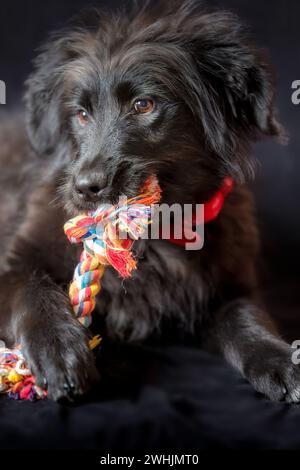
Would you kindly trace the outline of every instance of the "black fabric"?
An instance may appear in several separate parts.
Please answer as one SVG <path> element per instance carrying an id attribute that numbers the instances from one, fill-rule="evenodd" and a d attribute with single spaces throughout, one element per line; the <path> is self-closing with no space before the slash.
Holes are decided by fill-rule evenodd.
<path id="1" fill-rule="evenodd" d="M 4 397 L 0 398 L 0 449 L 74 449 L 78 450 L 97 449 L 100 456 L 107 452 L 121 454 L 153 452 L 164 449 L 178 452 L 216 448 L 253 448 L 257 449 L 292 448 L 300 447 L 300 406 L 272 403 L 256 393 L 244 379 L 221 360 L 195 349 L 184 347 L 149 348 L 103 346 L 101 360 L 103 371 L 102 383 L 91 393 L 86 402 L 75 406 L 58 404 L 46 400 L 38 403 L 16 402 Z"/>

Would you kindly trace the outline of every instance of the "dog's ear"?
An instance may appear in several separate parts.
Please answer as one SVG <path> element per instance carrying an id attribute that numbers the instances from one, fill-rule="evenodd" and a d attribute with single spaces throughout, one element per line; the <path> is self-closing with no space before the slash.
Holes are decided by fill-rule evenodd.
<path id="1" fill-rule="evenodd" d="M 27 113 L 27 131 L 32 145 L 39 153 L 44 154 L 52 153 L 60 140 L 63 126 L 61 112 L 61 99 L 63 91 L 63 68 L 67 58 L 64 45 L 62 40 L 57 38 L 50 41 L 44 46 L 39 55 L 34 62 L 34 71 L 26 83 L 25 101 Z"/>
<path id="2" fill-rule="evenodd" d="M 263 54 L 245 40 L 238 20 L 234 15 L 222 12 L 203 14 L 203 12 L 198 16 L 194 14 L 187 17 L 184 26 L 187 38 L 184 47 L 188 49 L 194 63 L 194 76 L 189 76 L 187 80 L 191 91 L 190 105 L 195 115 L 199 109 L 201 121 L 207 141 L 211 148 L 219 154 L 224 154 L 224 151 L 233 152 L 239 141 L 238 137 L 251 140 L 256 138 L 263 134 L 273 136 L 284 137 L 283 129 L 276 120 L 276 112 L 274 104 L 274 89 L 272 75 Z"/>
<path id="3" fill-rule="evenodd" d="M 67 135 L 66 130 L 66 121 L 62 104 L 62 99 L 64 92 L 64 84 L 65 72 L 72 61 L 82 56 L 85 51 L 85 41 L 89 40 L 89 33 L 96 31 L 99 26 L 99 12 L 93 8 L 88 8 L 78 17 L 73 18 L 67 28 L 58 32 L 53 34 L 45 45 L 40 49 L 40 53 L 34 62 L 34 70 L 26 83 L 26 89 L 24 99 L 27 111 L 27 125 L 28 133 L 32 146 L 40 153 L 52 153 Z"/>

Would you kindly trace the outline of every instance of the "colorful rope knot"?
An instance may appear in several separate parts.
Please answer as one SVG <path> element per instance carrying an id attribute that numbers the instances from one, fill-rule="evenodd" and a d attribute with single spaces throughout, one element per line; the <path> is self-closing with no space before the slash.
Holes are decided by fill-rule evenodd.
<path id="1" fill-rule="evenodd" d="M 44 398 L 48 394 L 35 384 L 34 378 L 29 369 L 27 369 L 23 355 L 19 346 L 12 350 L 11 350 L 4 347 L 0 349 L 0 393 L 7 392 L 10 397 L 16 399 L 24 399 L 32 401 L 38 398 Z"/>
<path id="2" fill-rule="evenodd" d="M 69 289 L 69 296 L 74 313 L 82 325 L 89 327 L 92 320 L 91 316 L 96 304 L 96 297 L 101 289 L 101 281 L 106 266 L 111 266 L 124 278 L 128 278 L 136 267 L 136 262 L 132 253 L 132 248 L 134 241 L 142 237 L 151 221 L 152 206 L 160 201 L 161 189 L 155 176 L 151 176 L 145 183 L 142 194 L 130 199 L 121 198 L 117 205 L 101 205 L 96 211 L 76 216 L 65 224 L 64 231 L 72 244 L 83 244 L 83 249 L 79 263 L 75 270 L 73 280 Z M 44 398 L 48 393 L 36 386 L 34 379 L 27 367 L 22 352 L 22 348 L 19 346 L 12 350 L 0 347 L 0 392 L 6 392 L 11 397 L 17 399 L 27 399 L 32 400 Z M 95 336 L 89 344 L 92 350 L 100 343 L 100 336 Z"/>
<path id="3" fill-rule="evenodd" d="M 77 244 L 82 242 L 84 247 L 80 262 L 75 271 L 74 278 L 69 291 L 70 300 L 76 316 L 83 325 L 88 327 L 91 323 L 91 314 L 95 307 L 95 298 L 101 288 L 101 280 L 106 266 L 111 266 L 124 278 L 128 278 L 136 267 L 136 262 L 131 251 L 134 241 L 141 237 L 151 221 L 151 214 L 152 206 L 160 200 L 161 190 L 155 177 L 150 177 L 145 185 L 143 194 L 130 199 L 122 198 L 116 206 L 102 205 L 93 212 L 75 217 L 65 224 L 64 230 L 71 243 Z"/>

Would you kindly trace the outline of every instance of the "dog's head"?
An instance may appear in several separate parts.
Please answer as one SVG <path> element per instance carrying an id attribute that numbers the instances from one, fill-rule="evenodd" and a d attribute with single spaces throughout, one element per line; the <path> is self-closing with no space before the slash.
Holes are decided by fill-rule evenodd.
<path id="1" fill-rule="evenodd" d="M 44 48 L 35 63 L 35 71 L 28 81 L 26 96 L 29 136 L 33 146 L 40 155 L 58 160 L 65 166 L 64 196 L 66 205 L 73 210 L 92 209 L 101 202 L 114 202 L 122 194 L 129 196 L 138 193 L 149 174 L 157 173 L 167 202 L 199 202 L 200 195 L 208 195 L 219 186 L 224 176 L 229 174 L 240 181 L 251 174 L 253 169 L 250 144 L 258 135 L 280 135 L 281 130 L 274 116 L 273 89 L 268 68 L 261 54 L 245 40 L 237 19 L 229 13 L 204 11 L 197 1 L 176 2 L 172 0 L 153 5 L 149 3 L 138 12 L 113 16 L 93 15 L 81 21 L 81 26 L 56 35 Z"/>

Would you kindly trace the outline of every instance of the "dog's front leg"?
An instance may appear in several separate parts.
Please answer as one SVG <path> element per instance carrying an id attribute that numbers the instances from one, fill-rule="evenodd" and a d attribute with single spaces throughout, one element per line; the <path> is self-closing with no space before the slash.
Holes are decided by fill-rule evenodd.
<path id="1" fill-rule="evenodd" d="M 211 339 L 228 361 L 232 365 L 240 371 L 253 385 L 255 389 L 275 401 L 285 400 L 291 402 L 300 402 L 300 368 L 293 364 L 291 347 L 278 336 L 268 316 L 254 304 L 246 300 L 238 300 L 228 304 L 217 313 L 212 330 Z"/>
<path id="2" fill-rule="evenodd" d="M 97 371 L 94 364 L 93 356 L 88 345 L 88 338 L 85 330 L 73 316 L 67 295 L 46 275 L 33 275 L 29 277 L 10 274 L 2 277 L 0 283 L 2 287 L 0 293 L 1 309 L 6 309 L 6 318 L 1 318 L 3 337 L 9 337 L 17 344 L 21 344 L 23 353 L 28 365 L 36 379 L 36 383 L 43 388 L 47 388 L 49 397 L 55 400 L 66 398 L 71 399 L 86 392 L 93 381 L 97 379 Z"/>

